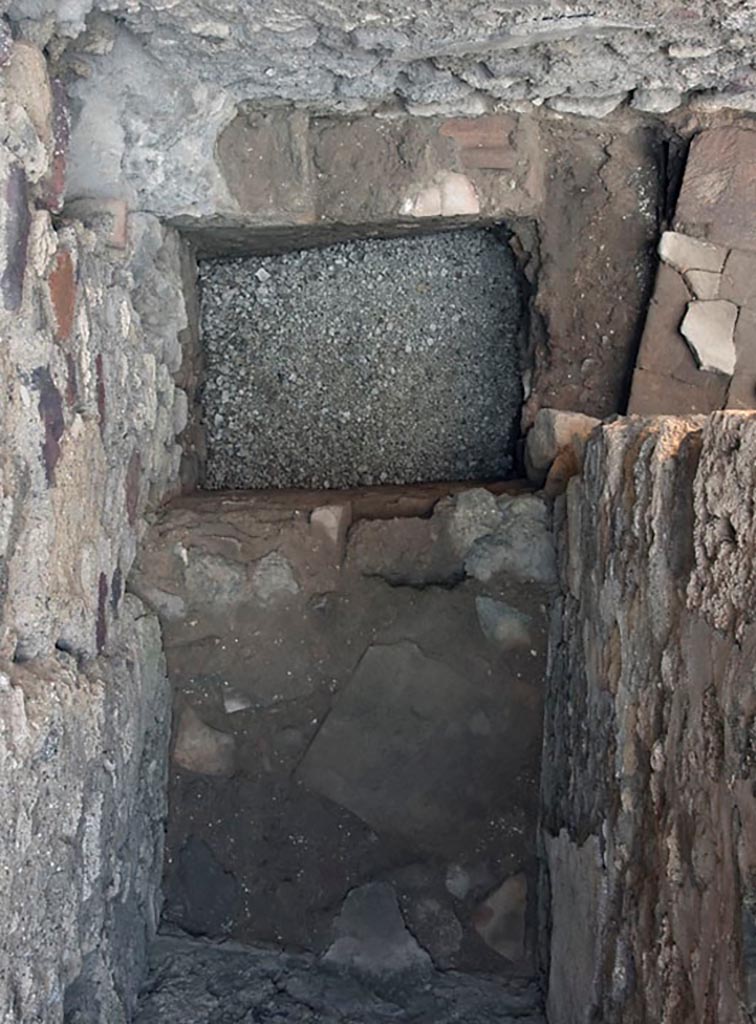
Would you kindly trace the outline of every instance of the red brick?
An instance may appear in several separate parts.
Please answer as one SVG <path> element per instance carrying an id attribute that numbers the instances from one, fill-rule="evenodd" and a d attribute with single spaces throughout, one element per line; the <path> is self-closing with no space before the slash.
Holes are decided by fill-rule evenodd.
<path id="1" fill-rule="evenodd" d="M 49 285 L 56 323 L 56 338 L 60 341 L 64 341 L 70 338 L 73 330 L 76 302 L 76 285 L 74 265 L 70 252 L 62 249 L 57 252 L 55 265 L 49 277 Z"/>

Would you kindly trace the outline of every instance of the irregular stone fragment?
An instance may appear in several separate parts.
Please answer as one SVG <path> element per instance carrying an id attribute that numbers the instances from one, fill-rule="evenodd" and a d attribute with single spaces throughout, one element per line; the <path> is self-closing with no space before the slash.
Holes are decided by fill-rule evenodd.
<path id="1" fill-rule="evenodd" d="M 39 393 L 39 412 L 44 428 L 45 435 L 42 447 L 43 462 L 48 486 L 55 486 L 55 470 L 61 454 L 60 443 L 65 427 L 62 398 L 52 378 L 49 367 L 38 367 L 33 374 L 32 379 Z"/>
<path id="2" fill-rule="evenodd" d="M 538 412 L 526 439 L 525 456 L 526 471 L 530 479 L 537 483 L 543 483 L 548 473 L 549 468 L 560 450 L 568 446 L 573 446 L 577 454 L 581 456 L 585 442 L 600 420 L 580 413 L 568 412 L 555 409 L 543 408 Z"/>
<path id="3" fill-rule="evenodd" d="M 233 714 L 250 708 L 254 705 L 252 699 L 245 694 L 233 687 L 228 686 L 224 687 L 222 696 L 224 709 L 227 714 Z"/>
<path id="4" fill-rule="evenodd" d="M 526 915 L 528 886 L 526 876 L 521 873 L 509 878 L 475 910 L 474 921 L 477 932 L 489 946 L 506 959 L 516 962 L 521 961 L 525 956 Z"/>
<path id="5" fill-rule="evenodd" d="M 195 606 L 214 605 L 229 606 L 239 601 L 249 587 L 247 573 L 245 567 L 226 558 L 200 550 L 194 549 L 188 553 L 188 563 L 185 570 L 186 596 L 190 604 Z"/>
<path id="6" fill-rule="evenodd" d="M 452 965 L 453 959 L 460 949 L 463 937 L 463 929 L 456 915 L 449 906 L 432 897 L 422 897 L 416 900 L 410 900 L 404 910 L 412 934 L 430 955 L 435 965 L 442 968 L 447 968 Z"/>
<path id="7" fill-rule="evenodd" d="M 465 175 L 454 172 L 444 172 L 438 174 L 431 184 L 415 186 L 418 190 L 406 198 L 402 204 L 401 211 L 402 215 L 420 218 L 437 217 L 468 216 L 478 214 L 480 210 L 480 202 L 474 185 Z"/>
<path id="8" fill-rule="evenodd" d="M 509 499 L 503 505 L 503 523 L 495 533 L 476 541 L 465 561 L 465 573 L 483 582 L 489 582 L 494 576 L 502 574 L 523 582 L 531 582 L 549 585 L 556 580 L 556 561 L 552 534 L 549 526 L 546 506 L 541 500 L 532 496 Z"/>
<path id="9" fill-rule="evenodd" d="M 25 109 L 41 141 L 47 146 L 52 142 L 52 123 L 53 101 L 46 60 L 41 50 L 31 43 L 21 40 L 14 43 L 9 63 L 4 72 L 5 82 L 11 97 Z"/>
<path id="10" fill-rule="evenodd" d="M 698 301 L 690 303 L 680 329 L 691 348 L 701 369 L 731 375 L 735 370 L 736 354 L 734 340 L 734 334 L 738 311 L 734 304 L 723 300 L 716 300 L 707 302 Z"/>
<path id="11" fill-rule="evenodd" d="M 531 625 L 529 617 L 503 602 L 484 596 L 478 596 L 475 603 L 479 621 L 482 630 L 487 639 L 503 650 L 511 650 L 519 648 L 526 648 L 532 646 Z"/>
<path id="12" fill-rule="evenodd" d="M 337 563 L 342 560 L 348 531 L 351 524 L 352 516 L 351 504 L 345 504 L 321 506 L 313 510 L 310 516 L 310 523 L 315 534 L 323 539 L 332 547 Z"/>
<path id="13" fill-rule="evenodd" d="M 401 914 L 393 887 L 386 883 L 374 882 L 353 890 L 348 895 L 334 924 L 335 940 L 325 954 L 326 961 L 371 975 L 380 975 L 430 970 L 432 966 L 431 957 L 419 945 L 407 929 Z"/>
<path id="14" fill-rule="evenodd" d="M 235 741 L 233 736 L 208 726 L 188 704 L 180 713 L 173 752 L 173 761 L 186 770 L 201 774 L 228 776 L 233 775 L 235 762 Z"/>
<path id="15" fill-rule="evenodd" d="M 501 525 L 502 515 L 494 495 L 483 488 L 475 488 L 458 494 L 453 500 L 446 527 L 453 551 L 461 558 L 465 556 L 474 541 L 493 532 Z M 437 507 L 436 513 L 440 513 L 441 509 Z"/>
<path id="16" fill-rule="evenodd" d="M 51 165 L 40 186 L 37 205 L 54 213 L 60 213 L 63 207 L 65 190 L 68 149 L 70 140 L 71 120 L 64 84 L 58 79 L 52 81 L 53 106 L 52 117 L 53 144 Z"/>
<path id="17" fill-rule="evenodd" d="M 262 602 L 267 604 L 299 592 L 299 587 L 291 565 L 287 558 L 275 550 L 267 555 L 258 562 L 252 575 L 252 586 L 255 593 Z"/>
<path id="18" fill-rule="evenodd" d="M 690 270 L 698 270 L 718 273 L 722 271 L 728 254 L 726 249 L 674 231 L 665 231 L 659 243 L 658 252 L 661 259 L 684 275 Z"/>

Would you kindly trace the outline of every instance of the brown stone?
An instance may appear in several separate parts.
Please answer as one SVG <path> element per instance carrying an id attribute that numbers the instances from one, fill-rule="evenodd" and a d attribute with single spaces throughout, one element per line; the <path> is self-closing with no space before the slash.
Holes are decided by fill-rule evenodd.
<path id="1" fill-rule="evenodd" d="M 53 101 L 45 56 L 39 48 L 30 42 L 19 40 L 14 43 L 9 62 L 3 73 L 8 90 L 14 101 L 24 108 L 40 139 L 47 147 L 52 141 L 52 121 Z"/>
<path id="2" fill-rule="evenodd" d="M 756 309 L 741 308 L 735 327 L 736 374 L 751 373 L 756 373 Z"/>
<path id="3" fill-rule="evenodd" d="M 23 299 L 23 289 L 27 263 L 28 244 L 31 221 L 29 206 L 28 184 L 25 172 L 20 165 L 13 165 L 9 170 L 5 188 L 6 217 L 5 224 L 5 268 L 0 279 L 0 290 L 6 310 L 15 311 L 20 307 Z"/>
<path id="4" fill-rule="evenodd" d="M 733 302 L 740 306 L 744 306 L 756 312 L 756 253 L 745 252 L 738 250 L 732 250 L 729 255 L 722 274 L 719 297 Z"/>
<path id="5" fill-rule="evenodd" d="M 54 267 L 49 276 L 50 293 L 55 316 L 56 324 L 55 334 L 58 341 L 64 341 L 70 338 L 73 328 L 76 304 L 76 286 L 74 266 L 70 252 L 64 249 L 57 251 Z"/>
<path id="6" fill-rule="evenodd" d="M 526 915 L 528 886 L 525 874 L 521 873 L 509 878 L 478 907 L 474 915 L 475 928 L 483 940 L 501 956 L 516 963 L 522 961 L 525 956 Z"/>
<path id="7" fill-rule="evenodd" d="M 736 371 L 731 380 L 724 408 L 736 410 L 751 410 L 756 409 L 756 372 L 742 372 Z"/>
<path id="8" fill-rule="evenodd" d="M 222 131 L 217 144 L 218 160 L 229 190 L 245 214 L 286 223 L 311 222 L 314 218 L 314 205 L 312 195 L 307 137 L 309 118 L 304 112 L 288 110 L 265 112 L 252 110 L 242 112 Z"/>
<path id="9" fill-rule="evenodd" d="M 70 137 L 70 114 L 64 86 L 58 78 L 52 82 L 52 98 L 53 102 L 52 113 L 53 150 L 50 168 L 40 185 L 37 206 L 48 210 L 53 213 L 59 213 L 63 207 L 66 180 L 67 160 Z"/>
<path id="10" fill-rule="evenodd" d="M 699 371 L 700 381 L 697 385 L 688 383 L 676 378 L 639 367 L 634 372 L 628 414 L 649 415 L 684 415 L 694 413 L 708 413 L 723 408 L 730 379 L 722 374 Z"/>
<path id="11" fill-rule="evenodd" d="M 455 119 L 444 122 L 439 129 L 441 135 L 450 138 L 456 143 L 461 165 L 468 169 L 510 170 L 516 166 L 520 156 L 510 140 L 517 122 L 511 117 L 500 115 L 488 115 L 482 117 L 466 119 Z"/>
<path id="12" fill-rule="evenodd" d="M 676 226 L 678 230 L 726 247 L 756 251 L 756 218 L 751 214 L 756 208 L 756 131 L 742 126 L 730 126 L 703 131 L 692 142 L 676 214 Z"/>
<path id="13" fill-rule="evenodd" d="M 653 297 L 650 303 L 637 360 L 637 366 L 655 373 L 673 377 L 690 384 L 698 384 L 700 371 L 691 352 L 679 330 L 691 299 L 691 295 L 681 275 L 671 267 L 660 263 Z"/>

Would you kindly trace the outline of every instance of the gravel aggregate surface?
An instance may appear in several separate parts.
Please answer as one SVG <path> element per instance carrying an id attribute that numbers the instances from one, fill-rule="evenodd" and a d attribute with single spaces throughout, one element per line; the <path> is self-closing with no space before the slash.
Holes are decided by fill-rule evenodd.
<path id="1" fill-rule="evenodd" d="M 511 250 L 496 231 L 476 229 L 402 238 L 356 241 L 275 256 L 201 261 L 200 278 L 205 375 L 202 398 L 208 455 L 206 486 L 212 489 L 303 487 L 323 488 L 504 477 L 508 472 L 522 397 L 518 350 L 523 315 L 518 270 Z"/>

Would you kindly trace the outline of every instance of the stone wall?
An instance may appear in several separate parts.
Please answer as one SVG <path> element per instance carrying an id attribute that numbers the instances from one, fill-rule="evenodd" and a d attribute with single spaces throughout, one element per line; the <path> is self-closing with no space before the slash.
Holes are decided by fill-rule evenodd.
<path id="1" fill-rule="evenodd" d="M 551 931 L 549 1005 L 551 1024 L 643 1024 L 744 1023 L 749 1020 L 742 950 L 753 943 L 753 913 L 756 878 L 756 806 L 753 799 L 755 690 L 752 558 L 756 523 L 753 503 L 756 415 L 719 412 L 708 419 L 629 419 L 606 426 L 589 442 L 583 476 L 570 482 L 561 516 L 563 598 L 554 615 L 549 675 L 542 791 L 545 904 Z"/>
<path id="2" fill-rule="evenodd" d="M 0 1021 L 33 1022 L 124 1020 L 141 976 L 147 942 L 158 917 L 169 705 L 157 622 L 134 597 L 124 597 L 124 583 L 135 555 L 147 503 L 175 485 L 181 450 L 174 440 L 186 419 L 186 399 L 171 379 L 182 361 L 178 335 L 186 321 L 180 286 L 178 238 L 149 215 L 127 215 L 122 203 L 84 204 L 61 213 L 69 119 L 59 83 L 50 83 L 43 54 L 32 44 L 2 39 L 0 54 L 0 302 L 0 372 L 3 382 L 0 429 L 0 778 L 4 812 L 0 826 L 0 904 L 5 909 L 0 959 Z"/>

